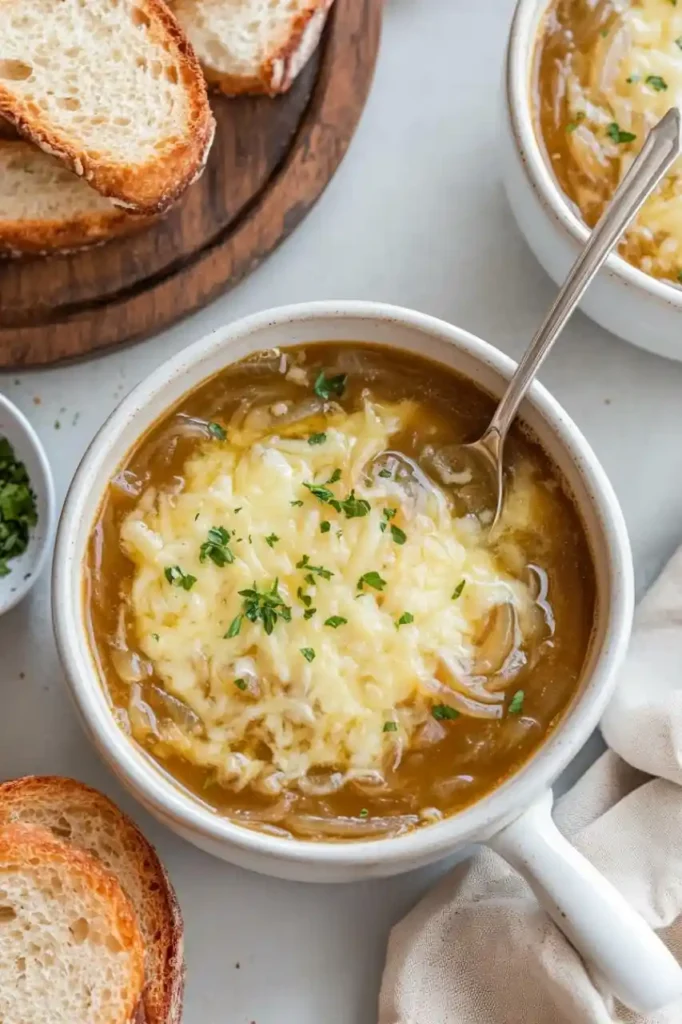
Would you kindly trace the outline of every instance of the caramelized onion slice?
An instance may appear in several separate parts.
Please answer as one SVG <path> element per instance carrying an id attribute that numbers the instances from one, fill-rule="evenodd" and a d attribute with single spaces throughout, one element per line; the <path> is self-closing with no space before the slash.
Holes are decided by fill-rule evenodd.
<path id="1" fill-rule="evenodd" d="M 397 836 L 417 826 L 420 821 L 419 815 L 397 815 L 367 818 L 335 816 L 323 817 L 307 814 L 291 814 L 281 823 L 296 833 L 309 837 L 336 838 L 340 839 L 369 838 L 381 836 Z"/>
<path id="2" fill-rule="evenodd" d="M 486 719 L 500 719 L 503 714 L 503 706 L 498 696 L 493 696 L 497 703 L 483 703 L 460 692 L 456 691 L 434 679 L 423 681 L 423 686 L 438 697 L 440 703 L 447 705 L 465 716 Z"/>
<path id="3" fill-rule="evenodd" d="M 520 647 L 520 635 L 517 612 L 512 603 L 506 602 L 494 607 L 489 614 L 479 639 L 476 653 L 471 666 L 471 675 L 494 675 L 499 673 L 516 647 Z"/>

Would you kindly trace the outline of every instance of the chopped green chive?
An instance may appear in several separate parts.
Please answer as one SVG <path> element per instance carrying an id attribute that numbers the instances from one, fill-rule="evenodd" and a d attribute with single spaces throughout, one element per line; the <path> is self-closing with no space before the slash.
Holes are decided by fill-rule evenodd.
<path id="1" fill-rule="evenodd" d="M 337 482 L 341 479 L 342 474 L 340 469 L 336 467 L 326 484 L 333 484 Z"/>
<path id="2" fill-rule="evenodd" d="M 648 75 L 645 80 L 646 84 L 650 85 L 657 92 L 665 91 L 668 89 L 668 85 L 664 78 L 658 75 Z"/>
<path id="3" fill-rule="evenodd" d="M 331 530 L 331 525 L 329 521 L 322 521 L 320 525 L 320 530 L 322 534 L 327 533 Z"/>
<path id="4" fill-rule="evenodd" d="M 518 690 L 513 696 L 509 704 L 508 712 L 511 714 L 517 715 L 521 713 L 523 707 L 525 695 L 523 690 Z"/>
<path id="5" fill-rule="evenodd" d="M 213 421 L 208 423 L 208 430 L 211 436 L 219 440 L 226 440 L 227 436 L 225 429 L 218 423 Z"/>
<path id="6" fill-rule="evenodd" d="M 175 586 L 180 587 L 186 591 L 190 590 L 196 581 L 196 577 L 190 574 L 185 573 L 178 565 L 171 567 L 167 567 L 164 571 L 165 578 L 170 584 Z"/>
<path id="7" fill-rule="evenodd" d="M 234 684 L 240 691 L 244 691 L 247 689 L 247 685 L 246 681 L 242 678 L 238 678 L 234 680 Z"/>
<path id="8" fill-rule="evenodd" d="M 299 507 L 303 506 L 303 501 L 299 499 L 300 500 L 294 500 L 289 503 L 293 507 Z"/>
<path id="9" fill-rule="evenodd" d="M 446 720 L 453 720 L 459 717 L 459 712 L 448 705 L 442 704 L 432 706 L 431 710 L 432 716 L 437 720 L 441 721 Z"/>
<path id="10" fill-rule="evenodd" d="M 321 432 L 319 433 L 315 433 L 309 436 L 308 440 L 308 444 L 312 446 L 319 445 L 323 444 L 326 441 L 327 437 L 326 433 Z"/>
<path id="11" fill-rule="evenodd" d="M 462 593 L 466 582 L 463 578 L 456 587 L 452 595 L 452 600 L 458 599 Z"/>
<path id="12" fill-rule="evenodd" d="M 308 662 L 312 662 L 315 657 L 315 653 L 314 649 L 310 648 L 303 648 L 299 651 Z"/>
<path id="13" fill-rule="evenodd" d="M 611 122 L 606 129 L 606 133 L 615 143 L 629 143 L 636 139 L 636 134 L 627 131 L 621 130 L 617 122 Z"/>
<path id="14" fill-rule="evenodd" d="M 381 577 L 379 573 L 375 571 L 371 571 L 362 575 L 359 579 L 357 585 L 357 589 L 362 590 L 364 585 L 369 586 L 379 591 L 383 591 L 387 581 Z"/>
<path id="15" fill-rule="evenodd" d="M 403 545 L 406 541 L 407 538 L 405 532 L 401 529 L 393 524 L 391 524 L 390 529 L 393 541 L 399 545 Z"/>
<path id="16" fill-rule="evenodd" d="M 360 810 L 359 815 L 360 818 L 366 818 L 369 816 L 369 812 L 367 808 L 364 808 Z"/>
<path id="17" fill-rule="evenodd" d="M 344 624 L 347 624 L 347 619 L 343 617 L 339 616 L 332 616 L 325 620 L 324 625 L 335 629 Z"/>
<path id="18" fill-rule="evenodd" d="M 414 617 L 412 613 L 408 612 L 404 612 L 400 617 L 397 622 L 396 626 L 399 627 L 402 625 L 409 624 L 414 621 Z"/>
<path id="19" fill-rule="evenodd" d="M 333 572 L 321 566 L 315 566 L 310 563 L 308 554 L 304 554 L 296 565 L 296 568 L 304 568 L 308 570 L 306 578 L 312 585 L 315 582 L 313 574 L 315 574 L 328 581 L 334 574 Z"/>
<path id="20" fill-rule="evenodd" d="M 212 527 L 208 532 L 208 539 L 201 545 L 200 552 L 200 560 L 202 563 L 209 559 L 214 562 L 217 566 L 221 567 L 234 562 L 235 557 L 228 545 L 230 534 L 224 527 Z"/>
<path id="21" fill-rule="evenodd" d="M 398 728 L 397 722 L 393 721 L 386 721 L 383 726 L 383 732 L 385 733 L 392 732 L 396 732 Z"/>
<path id="22" fill-rule="evenodd" d="M 243 615 L 239 613 L 232 621 L 223 638 L 233 638 L 239 634 L 243 619 Z"/>
<path id="23" fill-rule="evenodd" d="M 333 396 L 338 397 L 342 397 L 344 393 L 347 379 L 347 374 L 340 374 L 327 378 L 323 370 L 318 376 L 315 382 L 314 389 L 315 394 L 324 400 L 328 400 Z"/>
<path id="24" fill-rule="evenodd" d="M 272 533 L 265 538 L 267 545 L 272 548 L 280 539 L 276 534 Z"/>
<path id="25" fill-rule="evenodd" d="M 271 634 L 279 618 L 287 622 L 291 620 L 291 608 L 282 601 L 278 586 L 278 579 L 275 579 L 269 591 L 258 592 L 255 582 L 253 587 L 238 592 L 243 599 L 243 615 L 251 622 L 261 621 L 266 634 Z"/>

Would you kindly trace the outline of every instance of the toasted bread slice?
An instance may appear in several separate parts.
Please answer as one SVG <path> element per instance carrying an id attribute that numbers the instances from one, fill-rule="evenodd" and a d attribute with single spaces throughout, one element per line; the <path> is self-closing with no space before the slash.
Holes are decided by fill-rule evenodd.
<path id="1" fill-rule="evenodd" d="M 202 171 L 213 135 L 214 123 L 207 99 L 205 82 L 191 48 L 164 0 L 0 0 L 0 115 L 12 122 L 21 134 L 58 158 L 101 193 L 118 204 L 139 212 L 151 213 L 165 210 Z"/>
<path id="2" fill-rule="evenodd" d="M 143 998 L 146 1024 L 178 1024 L 181 1018 L 184 975 L 182 918 L 172 886 L 153 848 L 133 823 L 105 796 L 75 780 L 53 777 L 27 777 L 0 785 L 0 830 L 6 823 L 21 822 L 42 826 L 74 847 L 95 856 L 118 879 L 136 911 L 146 950 L 145 988 Z"/>
<path id="3" fill-rule="evenodd" d="M 231 0 L 171 0 L 171 6 L 194 48 L 209 82 L 226 94 L 261 93 L 272 95 L 286 92 L 317 46 L 332 0 Z"/>
<path id="4" fill-rule="evenodd" d="M 108 199 L 102 196 L 55 159 L 26 141 L 0 139 L 0 252 L 8 255 L 47 254 L 77 250 L 134 231 L 151 222 L 151 217 L 131 214 L 118 208 Z"/>
<path id="5" fill-rule="evenodd" d="M 56 839 L 48 831 L 31 825 L 15 824 L 0 828 L 0 1020 L 9 1024 L 128 1024 L 139 1003 L 144 980 L 144 953 L 142 940 L 131 905 L 118 882 L 95 858 Z"/>

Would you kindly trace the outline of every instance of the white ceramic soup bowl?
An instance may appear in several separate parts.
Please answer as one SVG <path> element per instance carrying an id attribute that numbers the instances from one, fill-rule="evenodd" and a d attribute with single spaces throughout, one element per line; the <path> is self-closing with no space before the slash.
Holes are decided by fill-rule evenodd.
<path id="1" fill-rule="evenodd" d="M 537 259 L 557 284 L 563 283 L 570 267 L 587 241 L 590 230 L 583 222 L 575 206 L 565 195 L 553 175 L 534 127 L 533 106 L 533 67 L 535 50 L 543 19 L 553 0 L 518 0 L 510 32 L 507 55 L 503 120 L 503 179 L 507 195 L 517 223 Z M 669 358 L 682 360 L 682 288 L 650 276 L 631 265 L 616 254 L 612 254 L 581 301 L 581 309 L 601 326 L 635 345 Z"/>
<path id="2" fill-rule="evenodd" d="M 112 475 L 141 436 L 188 391 L 229 364 L 260 350 L 311 342 L 349 340 L 378 344 L 418 353 L 455 370 L 492 394 L 499 394 L 515 366 L 505 355 L 464 331 L 420 313 L 374 303 L 322 302 L 271 310 L 223 327 L 180 353 L 136 387 L 111 416 L 92 443 L 75 476 L 64 507 L 56 547 L 53 583 L 54 622 L 59 650 L 77 708 L 100 753 L 128 789 L 154 815 L 186 839 L 219 858 L 263 873 L 303 881 L 349 881 L 389 875 L 422 866 L 474 841 L 488 842 L 524 874 L 559 925 L 598 966 L 626 1002 L 649 1009 L 682 990 L 680 970 L 654 934 L 605 880 L 561 838 L 552 821 L 550 787 L 596 726 L 615 684 L 615 674 L 627 647 L 633 607 L 633 578 L 628 537 L 618 502 L 600 465 L 576 426 L 544 388 L 535 384 L 520 413 L 557 466 L 577 504 L 590 544 L 596 571 L 598 600 L 594 633 L 580 689 L 559 726 L 526 765 L 486 798 L 444 821 L 396 838 L 351 842 L 313 842 L 271 836 L 236 825 L 175 784 L 117 725 L 91 653 L 84 619 L 83 566 L 92 525 Z"/>

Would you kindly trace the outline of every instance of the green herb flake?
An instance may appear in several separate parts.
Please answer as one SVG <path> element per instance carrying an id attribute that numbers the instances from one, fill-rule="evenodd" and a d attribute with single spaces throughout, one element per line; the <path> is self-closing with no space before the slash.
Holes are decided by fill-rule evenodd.
<path id="1" fill-rule="evenodd" d="M 414 621 L 414 617 L 412 613 L 408 612 L 404 612 L 397 621 L 396 626 L 398 628 L 402 625 L 409 624 Z"/>
<path id="2" fill-rule="evenodd" d="M 406 541 L 407 538 L 405 532 L 401 529 L 393 524 L 391 524 L 390 529 L 392 538 L 395 543 L 399 545 L 403 545 Z"/>
<path id="3" fill-rule="evenodd" d="M 347 374 L 339 374 L 328 378 L 322 370 L 316 380 L 314 387 L 314 391 L 316 395 L 324 400 L 328 400 L 333 396 L 339 398 L 344 395 L 347 378 Z"/>
<path id="4" fill-rule="evenodd" d="M 327 434 L 323 432 L 318 433 L 314 433 L 308 437 L 308 444 L 312 446 L 320 445 L 326 442 L 327 438 Z"/>
<path id="5" fill-rule="evenodd" d="M 680 270 L 677 275 L 677 278 L 678 282 L 682 284 L 682 270 Z"/>
<path id="6" fill-rule="evenodd" d="M 289 503 L 293 507 L 302 507 L 304 503 L 303 502 L 303 501 L 299 499 L 300 500 L 294 500 Z"/>
<path id="7" fill-rule="evenodd" d="M 326 484 L 330 485 L 336 483 L 341 479 L 341 469 L 336 468 L 333 472 Z"/>
<path id="8" fill-rule="evenodd" d="M 232 621 L 223 638 L 228 639 L 234 638 L 239 634 L 243 620 L 243 615 L 239 613 Z"/>
<path id="9" fill-rule="evenodd" d="M 645 80 L 646 84 L 650 85 L 655 91 L 660 92 L 668 90 L 668 85 L 664 78 L 658 75 L 648 75 Z"/>
<path id="10" fill-rule="evenodd" d="M 276 535 L 272 533 L 265 538 L 267 545 L 272 548 L 278 542 L 280 538 Z"/>
<path id="11" fill-rule="evenodd" d="M 7 563 L 12 559 L 21 555 L 28 546 L 30 530 L 38 521 L 35 495 L 31 489 L 28 474 L 24 463 L 18 460 L 10 443 L 6 438 L 0 438 L 0 577 L 8 575 L 12 570 Z"/>
<path id="12" fill-rule="evenodd" d="M 324 625 L 335 629 L 342 625 L 347 624 L 347 619 L 343 617 L 339 616 L 333 616 L 325 620 Z"/>
<path id="13" fill-rule="evenodd" d="M 368 817 L 369 816 L 369 812 L 367 808 L 362 808 L 359 813 L 359 817 L 363 819 Z"/>
<path id="14" fill-rule="evenodd" d="M 634 141 L 636 138 L 636 134 L 627 131 L 621 130 L 617 122 L 611 122 L 606 129 L 606 134 L 616 143 L 628 143 Z"/>
<path id="15" fill-rule="evenodd" d="M 217 422 L 212 421 L 208 423 L 207 429 L 210 435 L 215 439 L 223 441 L 227 439 L 227 434 L 224 428 Z"/>
<path id="16" fill-rule="evenodd" d="M 320 532 L 324 534 L 329 532 L 331 528 L 331 523 L 328 521 L 322 521 L 320 525 Z"/>
<path id="17" fill-rule="evenodd" d="M 398 726 L 395 721 L 386 721 L 383 726 L 383 732 L 386 733 L 393 732 L 397 732 Z"/>
<path id="18" fill-rule="evenodd" d="M 296 565 L 296 568 L 305 568 L 309 571 L 305 578 L 312 585 L 315 583 L 314 574 L 328 581 L 335 574 L 322 566 L 315 566 L 310 564 L 308 555 L 305 553 Z"/>
<path id="19" fill-rule="evenodd" d="M 369 586 L 379 591 L 383 591 L 386 584 L 386 580 L 382 578 L 378 572 L 374 571 L 363 574 L 359 579 L 357 585 L 358 590 L 362 590 L 364 585 Z"/>
<path id="20" fill-rule="evenodd" d="M 370 512 L 370 505 L 368 501 L 356 497 L 353 489 L 345 499 L 337 503 L 341 507 L 337 509 L 343 512 L 347 518 L 364 517 Z M 334 504 L 332 501 L 330 504 Z"/>
<path id="21" fill-rule="evenodd" d="M 675 39 L 675 44 L 676 44 L 678 48 L 682 50 L 682 36 L 679 37 Z"/>
<path id="22" fill-rule="evenodd" d="M 305 607 L 309 607 L 312 603 L 312 598 L 304 593 L 300 586 L 297 591 L 297 596 L 300 601 Z"/>
<path id="23" fill-rule="evenodd" d="M 603 39 L 604 38 L 608 37 L 609 33 L 609 29 L 605 28 L 600 31 L 600 34 Z"/>
<path id="24" fill-rule="evenodd" d="M 578 111 L 575 116 L 574 120 L 573 120 L 566 125 L 566 132 L 570 134 L 575 131 L 578 127 L 585 119 L 586 115 L 584 111 Z"/>
<path id="25" fill-rule="evenodd" d="M 466 580 L 462 579 L 456 587 L 452 595 L 451 599 L 456 600 L 460 597 L 463 591 L 465 586 Z"/>
<path id="26" fill-rule="evenodd" d="M 305 620 L 309 620 L 317 611 L 317 609 L 313 607 L 307 609 L 304 613 L 304 618 Z"/>
<path id="27" fill-rule="evenodd" d="M 386 469 L 383 469 L 379 471 L 378 475 L 380 478 L 389 479 L 393 476 L 390 470 Z"/>
<path id="28" fill-rule="evenodd" d="M 170 567 L 167 567 L 164 571 L 165 578 L 170 584 L 181 588 L 186 591 L 190 590 L 196 581 L 196 577 L 190 574 L 185 573 L 178 565 Z"/>
<path id="29" fill-rule="evenodd" d="M 433 705 L 431 709 L 432 716 L 439 721 L 450 720 L 454 720 L 458 718 L 460 713 L 456 709 L 444 704 Z"/>
<path id="30" fill-rule="evenodd" d="M 234 680 L 234 684 L 239 690 L 243 692 L 247 689 L 247 685 L 246 681 L 242 678 L 238 678 Z"/>
<path id="31" fill-rule="evenodd" d="M 508 709 L 509 714 L 517 715 L 522 712 L 525 696 L 524 690 L 518 690 L 512 697 Z"/>
<path id="32" fill-rule="evenodd" d="M 160 638 L 159 635 L 159 634 L 154 632 L 151 635 L 154 640 L 158 642 Z"/>
<path id="33" fill-rule="evenodd" d="M 311 662 L 315 659 L 315 650 L 311 648 L 301 648 L 300 652 L 306 660 L 306 661 Z"/>
<path id="34" fill-rule="evenodd" d="M 325 503 L 330 503 L 334 500 L 334 494 L 326 486 L 313 484 L 304 481 L 303 486 L 310 491 L 311 494 L 319 500 Z"/>
<path id="35" fill-rule="evenodd" d="M 223 527 L 212 527 L 208 532 L 208 539 L 201 545 L 200 552 L 200 560 L 202 563 L 209 559 L 215 563 L 218 567 L 223 567 L 227 564 L 232 564 L 235 559 L 234 554 L 228 545 L 230 534 L 228 530 Z"/>
<path id="36" fill-rule="evenodd" d="M 278 587 L 279 582 L 276 578 L 268 591 L 259 591 L 255 583 L 252 587 L 238 592 L 243 599 L 243 614 L 251 623 L 261 622 L 267 636 L 272 633 L 277 622 L 280 618 L 287 622 L 291 620 L 291 608 L 283 602 Z"/>
<path id="37" fill-rule="evenodd" d="M 634 84 L 638 83 L 641 79 L 640 75 L 636 73 L 628 76 L 626 80 L 627 84 Z"/>

